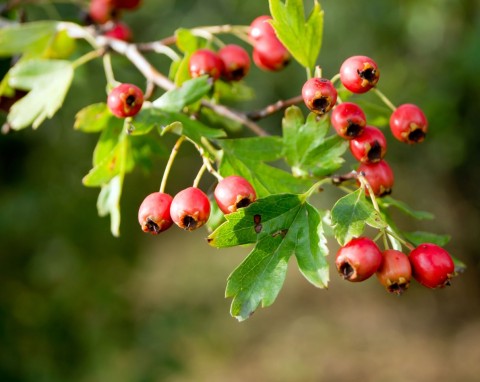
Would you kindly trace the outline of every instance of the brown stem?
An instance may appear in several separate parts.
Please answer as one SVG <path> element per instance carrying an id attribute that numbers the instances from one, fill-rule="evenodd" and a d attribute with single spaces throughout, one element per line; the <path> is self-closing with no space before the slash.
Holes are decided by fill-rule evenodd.
<path id="1" fill-rule="evenodd" d="M 332 183 L 332 184 L 337 185 L 337 186 L 342 184 L 342 183 L 353 179 L 357 179 L 358 177 L 358 173 L 355 171 L 353 171 L 346 174 L 334 175 L 331 177 Z"/>
<path id="2" fill-rule="evenodd" d="M 260 110 L 254 111 L 247 114 L 247 117 L 251 120 L 256 121 L 269 116 L 275 113 L 288 107 L 303 102 L 303 96 L 299 95 L 292 98 L 285 100 L 280 100 Z"/>

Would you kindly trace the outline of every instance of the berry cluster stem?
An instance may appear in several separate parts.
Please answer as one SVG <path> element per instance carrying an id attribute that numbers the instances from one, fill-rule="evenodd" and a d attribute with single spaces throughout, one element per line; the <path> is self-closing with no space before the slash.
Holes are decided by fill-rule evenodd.
<path id="1" fill-rule="evenodd" d="M 178 153 L 180 147 L 186 138 L 186 137 L 182 135 L 178 139 L 173 147 L 166 165 L 162 179 L 159 191 L 162 193 L 164 193 L 166 186 L 168 177 L 174 161 L 176 156 Z"/>
<path id="2" fill-rule="evenodd" d="M 378 89 L 378 88 L 374 87 L 372 90 L 384 103 L 387 106 L 393 111 L 397 110 L 396 109 L 396 107 L 385 94 Z"/>

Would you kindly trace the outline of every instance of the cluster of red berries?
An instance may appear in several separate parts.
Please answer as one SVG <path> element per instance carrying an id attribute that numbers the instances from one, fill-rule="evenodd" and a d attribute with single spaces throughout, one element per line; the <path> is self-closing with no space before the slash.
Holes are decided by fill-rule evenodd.
<path id="1" fill-rule="evenodd" d="M 174 197 L 164 192 L 155 192 L 147 196 L 143 201 L 140 206 L 138 214 L 138 220 L 144 232 L 149 232 L 155 235 L 168 229 L 174 223 L 181 228 L 190 231 L 194 230 L 204 225 L 209 219 L 211 207 L 209 198 L 203 191 L 196 187 L 189 187 L 177 193 Z M 256 200 L 256 193 L 253 187 L 247 180 L 242 177 L 233 175 L 223 178 L 217 185 L 214 191 L 214 197 L 217 204 L 221 211 L 225 214 L 229 214 L 249 205 Z"/>
<path id="2" fill-rule="evenodd" d="M 339 136 L 349 141 L 351 154 L 360 162 L 358 172 L 364 175 L 376 196 L 384 196 L 391 192 L 394 181 L 393 171 L 384 159 L 387 149 L 387 140 L 382 131 L 376 127 L 367 124 L 365 113 L 358 104 L 351 102 L 344 102 L 337 105 L 337 91 L 333 83 L 329 79 L 315 77 L 308 80 L 302 88 L 302 97 L 308 109 L 322 116 L 332 110 L 330 120 L 333 127 Z M 377 85 L 380 75 L 378 66 L 374 60 L 365 56 L 352 56 L 344 61 L 340 68 L 340 80 L 344 87 L 355 94 L 365 93 Z M 390 126 L 393 136 L 400 141 L 411 144 L 421 142 L 425 137 L 428 125 L 427 119 L 419 107 L 412 104 L 404 104 L 395 109 L 390 118 Z"/>
<path id="3" fill-rule="evenodd" d="M 440 246 L 429 243 L 422 244 L 412 250 L 408 256 L 399 250 L 389 249 L 381 252 L 374 241 L 366 237 L 359 237 L 352 240 L 338 250 L 336 257 L 335 264 L 340 275 L 345 279 L 352 282 L 361 282 L 376 274 L 379 281 L 389 292 L 399 295 L 403 293 L 409 286 L 412 276 L 420 283 L 429 288 L 438 288 L 448 285 L 455 272 L 454 262 L 448 252 Z"/>

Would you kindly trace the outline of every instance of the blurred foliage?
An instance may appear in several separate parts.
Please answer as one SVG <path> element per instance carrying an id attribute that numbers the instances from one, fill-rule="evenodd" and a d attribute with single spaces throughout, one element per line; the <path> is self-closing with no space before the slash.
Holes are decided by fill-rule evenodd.
<path id="1" fill-rule="evenodd" d="M 223 299 L 226 276 L 248 251 L 212 250 L 205 242 L 206 231 L 189 234 L 172 230 L 159 237 L 144 236 L 136 223 L 137 208 L 146 193 L 158 188 L 165 158 L 151 164 L 152 172 L 129 175 L 122 201 L 122 236 L 117 240 L 110 235 L 108 220 L 96 216 L 96 191 L 82 187 L 81 180 L 90 167 L 96 137 L 73 130 L 73 115 L 83 106 L 105 100 L 105 78 L 99 63 L 89 64 L 82 76 L 77 76 L 60 113 L 37 131 L 26 130 L 0 136 L 0 380 L 4 382 L 125 381 L 347 381 L 354 377 L 363 381 L 476 381 L 480 372 L 479 271 L 478 251 L 480 162 L 477 118 L 480 95 L 480 4 L 475 0 L 321 1 L 326 23 L 320 63 L 326 76 L 334 75 L 345 58 L 356 53 L 373 56 L 382 68 L 380 87 L 395 103 L 412 102 L 422 105 L 432 126 L 425 144 L 408 148 L 390 140 L 389 156 L 397 178 L 395 193 L 413 207 L 435 213 L 436 220 L 416 223 L 414 228 L 452 234 L 449 250 L 469 265 L 466 274 L 455 280 L 450 289 L 432 292 L 415 283 L 401 300 L 386 294 L 373 279 L 361 285 L 346 284 L 334 275 L 328 292 L 317 290 L 291 272 L 275 306 L 258 312 L 248 323 L 239 324 L 228 315 L 229 302 Z M 267 2 L 174 0 L 145 1 L 140 10 L 124 15 L 138 41 L 150 41 L 169 36 L 176 28 L 220 24 L 249 24 L 254 17 L 268 12 Z M 292 65 L 278 75 L 253 69 L 247 81 L 257 89 L 257 98 L 242 105 L 247 111 L 298 93 L 306 75 L 298 65 Z M 81 16 L 74 5 L 28 2 L 25 13 L 28 20 L 63 17 L 75 21 Z M 175 165 L 177 177 L 169 187 L 172 192 L 188 183 L 196 156 L 186 149 Z M 114 63 L 119 80 L 142 83 L 142 79 L 124 58 L 116 57 Z M 280 115 L 261 122 L 268 131 L 280 132 Z M 159 69 L 166 70 L 168 62 L 160 57 L 149 57 Z M 0 61 L 0 74 L 9 69 L 9 60 Z"/>

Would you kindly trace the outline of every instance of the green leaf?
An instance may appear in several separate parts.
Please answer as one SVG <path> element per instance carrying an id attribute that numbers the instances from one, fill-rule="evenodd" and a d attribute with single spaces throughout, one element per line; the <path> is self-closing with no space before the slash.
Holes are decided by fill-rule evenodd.
<path id="1" fill-rule="evenodd" d="M 41 21 L 37 22 L 10 25 L 0 29 L 0 56 L 11 56 L 24 53 L 30 53 L 33 55 L 40 55 L 46 48 L 57 30 L 58 22 L 54 21 Z"/>
<path id="2" fill-rule="evenodd" d="M 29 93 L 13 105 L 8 116 L 8 121 L 13 129 L 18 130 L 31 125 L 36 128 L 47 118 L 51 118 L 61 106 L 72 81 L 74 73 L 73 67 L 69 61 L 57 60 L 48 60 L 34 59 L 36 60 L 23 61 L 15 66 L 11 71 L 9 84 L 13 87 L 23 90 L 29 91 Z"/>
<path id="3" fill-rule="evenodd" d="M 184 53 L 192 53 L 201 48 L 205 45 L 204 40 L 196 36 L 188 29 L 180 28 L 175 31 L 176 43 L 177 47 Z"/>
<path id="4" fill-rule="evenodd" d="M 107 184 L 103 185 L 99 194 L 97 201 L 97 208 L 99 215 L 103 217 L 110 214 L 110 226 L 112 235 L 116 237 L 120 236 L 120 222 L 121 218 L 120 209 L 120 200 L 122 191 L 124 176 L 120 174 L 111 179 Z"/>
<path id="5" fill-rule="evenodd" d="M 112 115 L 112 114 L 108 109 L 106 103 L 97 103 L 85 107 L 78 112 L 75 117 L 74 129 L 82 131 L 88 133 L 94 133 L 99 132 L 103 130 L 108 126 L 112 124 L 124 124 L 121 120 Z"/>
<path id="6" fill-rule="evenodd" d="M 254 98 L 255 94 L 254 90 L 250 87 L 246 85 L 244 81 L 225 82 L 221 80 L 217 80 L 215 83 L 215 92 L 216 96 L 221 103 L 230 102 L 241 102 L 248 101 Z"/>
<path id="7" fill-rule="evenodd" d="M 359 189 L 343 197 L 336 202 L 331 211 L 331 217 L 335 236 L 340 245 L 343 245 L 355 237 L 359 237 L 363 232 L 366 224 L 379 229 L 387 227 L 387 224 L 373 207 L 366 199 L 363 189 Z"/>
<path id="8" fill-rule="evenodd" d="M 177 112 L 182 111 L 183 108 L 199 100 L 211 90 L 212 86 L 212 82 L 207 75 L 186 81 L 179 87 L 166 92 L 159 98 L 153 102 L 153 107 L 169 112 Z"/>
<path id="9" fill-rule="evenodd" d="M 323 17 L 324 13 L 319 3 L 315 0 L 313 8 L 306 21 L 305 18 L 304 4 L 303 0 L 287 0 L 283 2 L 280 0 L 269 0 L 270 12 L 273 18 L 272 24 L 280 41 L 281 41 L 299 63 L 306 68 L 313 69 L 321 49 L 323 34 Z"/>
<path id="10" fill-rule="evenodd" d="M 316 209 L 306 202 L 302 195 L 286 194 L 277 194 L 258 200 L 249 206 L 234 213 L 226 215 L 227 221 L 209 236 L 208 242 L 215 247 L 224 247 L 255 243 L 255 247 L 247 257 L 233 272 L 228 278 L 226 296 L 232 297 L 231 314 L 239 320 L 245 320 L 255 311 L 260 304 L 264 307 L 271 305 L 276 298 L 284 282 L 289 258 L 295 254 L 301 273 L 314 285 L 323 289 L 328 283 L 328 265 L 325 259 L 327 253 L 320 215 Z"/>
<path id="11" fill-rule="evenodd" d="M 451 256 L 454 263 L 455 271 L 456 275 L 457 274 L 463 273 L 467 268 L 467 265 L 463 262 L 457 258 L 453 256 Z"/>
<path id="12" fill-rule="evenodd" d="M 414 245 L 418 246 L 423 243 L 432 243 L 442 247 L 448 244 L 451 238 L 450 235 L 441 235 L 427 232 L 419 231 L 413 232 L 404 232 L 402 233 L 405 238 Z"/>
<path id="13" fill-rule="evenodd" d="M 259 197 L 267 196 L 271 194 L 292 192 L 297 193 L 303 193 L 312 185 L 313 181 L 295 178 L 293 175 L 281 169 L 265 163 L 277 161 L 283 157 L 283 143 L 282 138 L 270 136 L 268 137 L 261 137 L 219 140 L 218 144 L 223 150 L 223 154 L 219 169 L 222 176 L 237 175 L 242 176 L 251 182 Z"/>
<path id="14" fill-rule="evenodd" d="M 381 208 L 385 208 L 394 207 L 407 215 L 419 220 L 432 220 L 434 217 L 434 215 L 428 212 L 424 211 L 418 211 L 414 210 L 410 207 L 404 202 L 395 199 L 389 196 L 387 196 L 382 198 L 378 201 Z"/>

